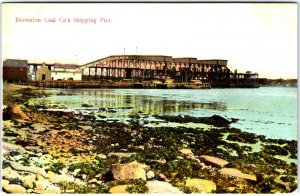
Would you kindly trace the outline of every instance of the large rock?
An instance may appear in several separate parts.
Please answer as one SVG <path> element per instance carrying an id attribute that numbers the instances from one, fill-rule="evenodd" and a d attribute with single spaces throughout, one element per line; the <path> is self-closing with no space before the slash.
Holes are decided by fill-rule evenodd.
<path id="1" fill-rule="evenodd" d="M 257 179 L 255 175 L 247 174 L 243 173 L 239 170 L 234 168 L 222 168 L 220 171 L 221 174 L 226 175 L 232 176 L 235 177 L 244 179 L 254 181 L 258 180 Z"/>
<path id="2" fill-rule="evenodd" d="M 65 182 L 74 182 L 75 180 L 74 178 L 66 174 L 60 175 L 62 174 L 55 174 L 54 172 L 50 171 L 48 171 L 47 176 L 48 177 L 50 182 L 54 183 Z"/>
<path id="3" fill-rule="evenodd" d="M 14 106 L 12 107 L 7 107 L 6 110 L 5 114 L 8 118 L 15 119 L 25 120 L 29 120 L 29 117 L 21 110 L 20 106 Z"/>
<path id="4" fill-rule="evenodd" d="M 47 194 L 57 194 L 61 193 L 61 192 L 60 188 L 52 184 L 48 181 L 44 180 L 38 180 L 34 182 L 35 187 L 33 191 L 36 193 L 42 194 L 46 193 Z"/>
<path id="5" fill-rule="evenodd" d="M 133 161 L 133 162 L 125 164 L 113 164 L 111 169 L 112 177 L 116 180 L 122 180 L 133 179 L 137 179 L 142 178 L 140 179 L 146 180 L 146 172 L 145 170 L 148 166 L 144 164 L 138 163 L 137 161 Z"/>
<path id="6" fill-rule="evenodd" d="M 33 182 L 35 181 L 36 177 L 36 175 L 34 174 L 30 174 L 28 175 L 23 177 L 22 182 L 23 182 L 23 186 L 27 188 L 32 189 L 34 186 Z"/>
<path id="7" fill-rule="evenodd" d="M 146 193 L 155 194 L 184 194 L 178 188 L 173 186 L 169 183 L 160 181 L 148 181 L 146 185 L 148 189 L 148 192 Z"/>
<path id="8" fill-rule="evenodd" d="M 3 190 L 9 193 L 18 194 L 23 194 L 27 192 L 25 188 L 23 186 L 14 184 L 9 184 L 5 183 L 4 185 L 3 183 Z"/>
<path id="9" fill-rule="evenodd" d="M 14 144 L 6 142 L 2 142 L 3 152 L 3 154 L 9 154 L 9 152 L 14 151 L 18 151 L 22 153 L 23 153 L 27 151 L 21 146 Z"/>
<path id="10" fill-rule="evenodd" d="M 33 166 L 24 166 L 21 164 L 16 162 L 10 161 L 9 162 L 10 164 L 13 169 L 19 171 L 24 171 L 32 173 L 41 175 L 47 178 L 47 175 L 44 169 L 42 168 L 37 167 Z"/>
<path id="11" fill-rule="evenodd" d="M 220 124 L 225 124 L 226 125 L 231 123 L 229 120 L 221 116 L 217 115 L 214 115 L 210 117 L 217 123 Z"/>
<path id="12" fill-rule="evenodd" d="M 211 165 L 216 167 L 221 168 L 228 164 L 229 162 L 223 159 L 211 156 L 205 155 L 203 155 L 199 157 L 200 161 L 204 162 L 206 164 Z"/>
<path id="13" fill-rule="evenodd" d="M 132 186 L 133 185 L 120 185 L 112 187 L 109 191 L 109 193 L 116 194 L 124 193 L 128 194 L 129 193 L 126 189 Z"/>
<path id="14" fill-rule="evenodd" d="M 185 181 L 185 186 L 186 186 L 192 190 L 192 192 L 199 193 L 210 193 L 216 191 L 216 185 L 213 181 L 202 179 L 195 179 L 197 178 L 191 179 L 190 178 Z"/>

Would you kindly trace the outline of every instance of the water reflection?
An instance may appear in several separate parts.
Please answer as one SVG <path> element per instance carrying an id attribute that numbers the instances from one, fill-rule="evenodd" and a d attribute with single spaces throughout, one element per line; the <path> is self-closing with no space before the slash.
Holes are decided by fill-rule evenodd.
<path id="1" fill-rule="evenodd" d="M 197 109 L 225 111 L 227 109 L 225 104 L 214 102 L 201 103 L 193 101 L 181 100 L 176 100 L 176 96 L 160 96 L 155 94 L 151 95 L 150 94 L 146 95 L 141 93 L 137 90 L 131 89 L 116 90 L 106 89 L 77 89 L 73 90 L 61 90 L 61 92 L 57 92 L 51 96 L 47 97 L 45 101 L 55 104 L 62 104 L 69 108 L 76 108 L 81 107 L 83 103 L 91 105 L 95 108 L 132 108 L 133 112 L 142 112 L 146 114 L 169 114 L 182 112 L 186 112 Z"/>

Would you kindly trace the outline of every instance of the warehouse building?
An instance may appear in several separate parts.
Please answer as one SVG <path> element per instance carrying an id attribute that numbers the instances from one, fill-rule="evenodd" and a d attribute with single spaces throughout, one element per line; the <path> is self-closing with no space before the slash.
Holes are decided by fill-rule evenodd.
<path id="1" fill-rule="evenodd" d="M 28 79 L 28 61 L 26 60 L 8 59 L 3 62 L 3 80 L 6 81 L 27 81 Z"/>

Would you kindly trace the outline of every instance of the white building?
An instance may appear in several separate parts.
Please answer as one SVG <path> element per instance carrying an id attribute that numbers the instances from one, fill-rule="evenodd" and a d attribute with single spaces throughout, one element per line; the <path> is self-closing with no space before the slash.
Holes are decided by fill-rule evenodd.
<path id="1" fill-rule="evenodd" d="M 36 79 L 37 81 L 44 80 L 82 80 L 82 73 L 78 66 L 73 64 L 54 64 L 54 66 L 52 66 L 51 71 L 44 63 L 43 66 L 38 69 L 36 73 Z"/>
<path id="2" fill-rule="evenodd" d="M 82 75 L 81 71 L 77 65 L 71 64 L 55 64 L 53 70 L 51 70 L 51 76 L 52 80 L 80 80 L 82 79 Z"/>

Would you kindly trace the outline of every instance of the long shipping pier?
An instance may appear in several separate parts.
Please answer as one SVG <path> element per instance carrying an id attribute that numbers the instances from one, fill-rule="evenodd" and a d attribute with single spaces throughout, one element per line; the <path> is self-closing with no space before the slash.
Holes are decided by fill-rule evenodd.
<path id="1" fill-rule="evenodd" d="M 208 83 L 201 84 L 201 86 L 197 86 L 192 83 L 174 83 L 170 84 L 164 83 L 154 83 L 150 81 L 139 82 L 129 81 L 115 81 L 103 80 L 99 81 L 99 80 L 95 81 L 67 80 L 55 80 L 51 81 L 34 81 L 22 82 L 21 84 L 39 87 L 52 88 L 131 88 L 160 89 L 210 89 L 211 85 Z M 257 88 L 257 85 L 247 85 L 240 82 L 232 83 L 223 87 L 218 88 Z"/>

